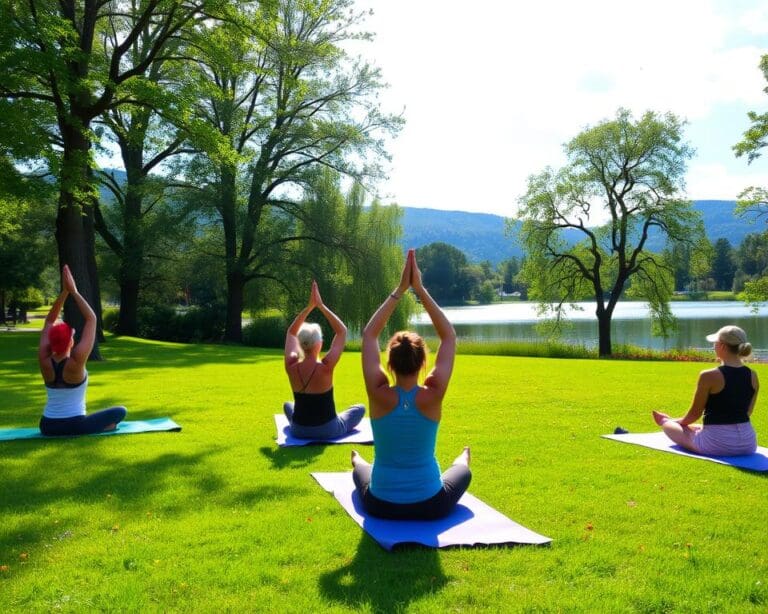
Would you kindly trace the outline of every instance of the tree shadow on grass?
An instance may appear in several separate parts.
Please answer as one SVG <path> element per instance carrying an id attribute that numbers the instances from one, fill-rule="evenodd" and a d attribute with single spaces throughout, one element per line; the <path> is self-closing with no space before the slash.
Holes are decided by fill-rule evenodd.
<path id="1" fill-rule="evenodd" d="M 0 518 L 5 522 L 0 531 L 0 564 L 14 564 L 15 569 L 24 569 L 19 562 L 19 552 L 32 552 L 38 557 L 40 544 L 49 544 L 75 536 L 86 526 L 93 530 L 92 522 L 83 518 L 83 509 L 92 509 L 88 516 L 133 515 L 142 514 L 149 508 L 167 514 L 184 513 L 194 501 L 216 496 L 225 489 L 225 481 L 200 465 L 211 455 L 219 451 L 213 447 L 190 454 L 171 452 L 137 460 L 113 457 L 97 438 L 74 438 L 50 441 L 9 442 L 21 445 L 0 448 Z M 46 450 L 19 461 L 19 448 L 35 449 L 45 445 Z M 177 496 L 168 496 L 169 489 Z"/>
<path id="2" fill-rule="evenodd" d="M 201 344 L 187 344 L 152 341 L 129 337 L 109 337 L 107 342 L 100 346 L 105 361 L 89 363 L 89 369 L 95 372 L 102 371 L 110 371 L 152 367 L 159 368 L 174 368 L 207 364 L 247 364 L 280 359 L 283 350 L 259 348 L 235 345 Z M 39 335 L 0 335 L 0 362 L 4 367 L 13 360 L 12 371 L 36 371 L 37 367 L 36 359 Z"/>
<path id="3" fill-rule="evenodd" d="M 322 575 L 319 580 L 319 589 L 323 596 L 358 611 L 367 606 L 375 613 L 389 613 L 397 611 L 406 611 L 411 603 L 426 595 L 440 591 L 448 581 L 441 566 L 437 550 L 425 548 L 410 548 L 389 552 L 380 547 L 372 538 L 363 533 L 354 558 L 336 570 Z"/>
<path id="4" fill-rule="evenodd" d="M 304 445 L 306 446 L 274 447 L 270 447 L 264 446 L 259 449 L 260 453 L 272 463 L 272 468 L 279 470 L 287 468 L 294 469 L 309 466 L 323 451 L 324 446 L 320 445 Z"/>

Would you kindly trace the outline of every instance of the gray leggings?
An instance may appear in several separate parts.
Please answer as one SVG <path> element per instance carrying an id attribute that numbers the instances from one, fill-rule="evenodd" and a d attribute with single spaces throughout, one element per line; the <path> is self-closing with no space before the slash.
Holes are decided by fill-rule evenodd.
<path id="1" fill-rule="evenodd" d="M 293 420 L 294 402 L 285 402 L 283 408 L 285 414 L 290 424 L 290 431 L 293 436 L 301 439 L 324 440 L 329 440 L 339 438 L 351 431 L 359 424 L 363 417 L 365 412 L 365 406 L 361 404 L 357 404 L 340 413 L 332 420 L 322 425 L 310 426 L 297 425 L 293 424 Z"/>
<path id="2" fill-rule="evenodd" d="M 390 519 L 403 520 L 430 520 L 442 518 L 450 514 L 461 497 L 466 491 L 471 481 L 471 472 L 468 466 L 461 464 L 452 464 L 441 476 L 443 486 L 441 490 L 429 499 L 412 503 L 396 503 L 380 499 L 371 493 L 369 487 L 371 479 L 372 466 L 368 464 L 356 464 L 353 469 L 353 480 L 366 512 L 373 516 Z"/>

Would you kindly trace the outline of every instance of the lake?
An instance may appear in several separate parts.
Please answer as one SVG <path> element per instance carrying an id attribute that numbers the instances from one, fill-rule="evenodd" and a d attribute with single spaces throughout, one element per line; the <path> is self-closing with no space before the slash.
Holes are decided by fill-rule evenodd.
<path id="1" fill-rule="evenodd" d="M 637 301 L 625 301 L 617 304 L 612 323 L 612 343 L 626 344 L 655 349 L 711 348 L 704 336 L 727 324 L 734 324 L 743 328 L 755 349 L 768 350 L 768 305 L 762 307 L 757 315 L 741 301 L 705 301 L 671 302 L 672 313 L 678 318 L 678 330 L 667 340 L 651 336 L 651 325 L 647 303 Z M 535 302 L 508 302 L 478 306 L 447 308 L 443 310 L 453 324 L 460 339 L 476 341 L 541 341 L 542 337 L 535 329 L 538 319 Z M 597 322 L 594 312 L 594 303 L 579 303 L 580 310 L 569 310 L 570 328 L 565 330 L 561 340 L 590 347 L 597 346 Z M 423 334 L 433 335 L 426 312 L 414 317 L 412 324 L 415 330 Z"/>

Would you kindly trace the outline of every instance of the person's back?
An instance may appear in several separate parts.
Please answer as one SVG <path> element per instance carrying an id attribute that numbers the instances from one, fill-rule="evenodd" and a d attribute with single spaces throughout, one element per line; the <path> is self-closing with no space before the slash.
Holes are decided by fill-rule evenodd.
<path id="1" fill-rule="evenodd" d="M 716 368 L 704 370 L 700 373 L 692 403 L 686 414 L 680 418 L 672 418 L 664 412 L 652 411 L 653 419 L 671 440 L 685 448 L 701 454 L 720 456 L 750 455 L 757 449 L 757 438 L 751 420 L 759 388 L 757 373 L 742 363 L 752 352 L 752 347 L 742 329 L 733 325 L 727 325 L 705 338 L 712 343 L 715 354 L 721 364 Z M 703 415 L 703 425 L 694 424 Z"/>
<path id="2" fill-rule="evenodd" d="M 724 378 L 724 386 L 722 390 L 716 393 L 710 393 L 705 404 L 703 418 L 703 425 L 728 424 L 736 424 L 750 422 L 749 411 L 755 392 L 752 382 L 752 371 L 746 366 L 735 366 L 722 365 L 717 368 Z"/>
<path id="3" fill-rule="evenodd" d="M 288 421 L 291 432 L 295 437 L 319 440 L 335 439 L 354 429 L 364 416 L 365 407 L 359 404 L 353 405 L 340 414 L 336 414 L 333 387 L 333 371 L 343 352 L 347 329 L 341 320 L 323 303 L 317 284 L 313 282 L 308 305 L 298 314 L 286 332 L 284 365 L 295 401 L 283 403 L 283 411 Z M 316 307 L 330 323 L 335 333 L 329 350 L 321 360 L 320 355 L 322 347 L 322 332 L 319 325 L 305 322 L 306 318 Z"/>
<path id="4" fill-rule="evenodd" d="M 435 457 L 435 446 L 439 423 L 424 416 L 416 405 L 416 396 L 420 389 L 416 387 L 409 391 L 396 387 L 399 397 L 398 405 L 389 413 L 371 421 L 375 447 L 375 462 L 373 466 L 370 488 L 372 493 L 379 498 L 398 503 L 410 503 L 430 498 L 442 488 L 439 466 Z"/>
<path id="5" fill-rule="evenodd" d="M 86 301 L 79 293 L 69 268 L 65 265 L 62 270 L 62 290 L 46 316 L 38 350 L 38 360 L 41 375 L 46 387 L 47 400 L 39 425 L 41 433 L 45 435 L 79 435 L 114 430 L 126 415 L 126 408 L 118 406 L 90 414 L 86 413 L 86 395 L 88 383 L 86 364 L 94 344 L 96 331 L 96 315 Z M 76 344 L 74 339 L 75 331 L 65 322 L 57 322 L 59 314 L 68 295 L 74 300 L 84 320 L 84 324 L 80 340 Z"/>
<path id="6" fill-rule="evenodd" d="M 442 401 L 447 389 L 454 363 L 456 336 L 452 325 L 423 286 L 413 250 L 409 250 L 398 288 L 384 302 L 370 319 L 363 332 L 363 371 L 369 398 L 375 455 L 373 465 L 366 462 L 355 450 L 352 454 L 353 479 L 366 511 L 372 515 L 391 519 L 433 519 L 448 515 L 470 483 L 469 448 L 465 449 L 442 476 L 434 454 L 437 432 L 442 412 Z M 426 344 L 418 334 L 408 331 L 397 332 L 387 345 L 388 367 L 394 376 L 396 385 L 392 387 L 381 365 L 378 339 L 401 296 L 409 287 L 413 288 L 427 312 L 440 339 L 435 365 L 420 387 L 418 383 L 419 375 L 426 367 Z"/>

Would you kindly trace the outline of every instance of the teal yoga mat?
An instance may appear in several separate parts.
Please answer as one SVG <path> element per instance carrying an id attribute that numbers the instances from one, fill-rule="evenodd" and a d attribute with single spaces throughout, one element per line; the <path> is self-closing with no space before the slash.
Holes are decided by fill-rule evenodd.
<path id="1" fill-rule="evenodd" d="M 89 436 L 104 436 L 130 434 L 147 432 L 170 431 L 180 431 L 182 427 L 171 419 L 166 417 L 140 421 L 124 421 L 118 424 L 117 430 L 97 433 Z M 37 427 L 33 428 L 12 428 L 0 429 L 0 441 L 4 441 L 22 439 L 59 439 L 60 437 L 43 436 Z"/>

